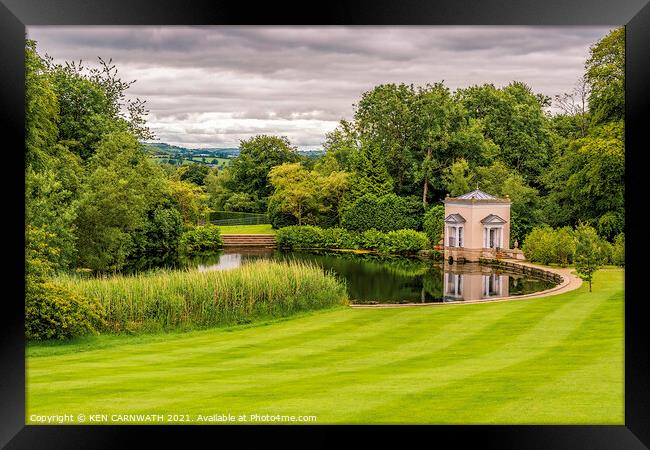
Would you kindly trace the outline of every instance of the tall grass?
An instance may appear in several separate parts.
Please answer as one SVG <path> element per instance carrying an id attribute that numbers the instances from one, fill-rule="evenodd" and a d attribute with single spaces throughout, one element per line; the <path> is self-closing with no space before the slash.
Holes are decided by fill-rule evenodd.
<path id="1" fill-rule="evenodd" d="M 302 311 L 319 309 L 347 303 L 346 287 L 331 274 L 326 274 L 318 265 L 301 262 L 290 261 L 286 262 L 256 261 L 231 270 L 223 271 L 201 272 L 194 270 L 163 270 L 153 273 L 128 276 L 119 275 L 106 278 L 81 278 L 68 275 L 61 276 L 58 281 L 82 294 L 99 302 L 105 310 L 109 331 L 117 331 L 158 328 L 167 329 L 185 326 L 205 326 L 247 323 L 259 318 L 282 317 Z"/>

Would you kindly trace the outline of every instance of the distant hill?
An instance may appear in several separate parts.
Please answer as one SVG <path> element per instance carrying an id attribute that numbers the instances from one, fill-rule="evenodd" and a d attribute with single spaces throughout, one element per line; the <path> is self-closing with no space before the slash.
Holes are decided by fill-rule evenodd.
<path id="1" fill-rule="evenodd" d="M 230 159 L 239 156 L 239 148 L 199 148 L 199 149 L 176 146 L 160 142 L 149 143 L 145 142 L 143 144 L 148 151 L 158 158 L 183 159 L 191 160 L 195 158 L 211 158 Z M 311 157 L 317 157 L 323 155 L 325 150 L 300 150 L 299 148 L 298 153 L 304 156 Z"/>

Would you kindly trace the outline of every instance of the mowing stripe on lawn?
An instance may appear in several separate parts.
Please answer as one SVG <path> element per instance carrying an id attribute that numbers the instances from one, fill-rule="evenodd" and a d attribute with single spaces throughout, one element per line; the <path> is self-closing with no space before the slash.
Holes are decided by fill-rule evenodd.
<path id="1" fill-rule="evenodd" d="M 129 344 L 128 338 L 115 340 L 114 345 L 84 352 L 45 356 L 46 347 L 31 350 L 43 356 L 28 358 L 28 412 L 42 414 L 85 412 L 212 414 L 312 414 L 325 423 L 622 423 L 623 397 L 623 271 L 597 271 L 592 295 L 586 287 L 557 296 L 516 302 L 428 308 L 373 310 L 338 309 L 318 312 L 263 326 L 226 331 L 208 330 L 169 335 L 169 340 Z"/>

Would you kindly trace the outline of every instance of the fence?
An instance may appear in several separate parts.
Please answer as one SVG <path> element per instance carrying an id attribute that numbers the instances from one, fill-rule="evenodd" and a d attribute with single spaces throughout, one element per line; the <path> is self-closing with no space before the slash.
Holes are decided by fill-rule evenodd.
<path id="1" fill-rule="evenodd" d="M 270 220 L 268 214 L 246 213 L 242 212 L 222 211 L 212 211 L 210 214 L 210 223 L 217 225 L 246 225 L 269 224 Z"/>

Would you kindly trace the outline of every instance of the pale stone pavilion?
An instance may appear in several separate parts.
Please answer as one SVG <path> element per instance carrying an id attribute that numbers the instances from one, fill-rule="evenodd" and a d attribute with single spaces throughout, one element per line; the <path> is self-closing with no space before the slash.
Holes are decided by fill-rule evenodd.
<path id="1" fill-rule="evenodd" d="M 444 253 L 445 259 L 461 262 L 477 262 L 481 258 L 508 258 L 523 259 L 523 255 L 519 249 L 510 249 L 510 212 L 511 202 L 509 198 L 499 198 L 482 191 L 478 189 L 457 197 L 447 197 L 444 202 L 445 208 L 444 245 Z"/>

